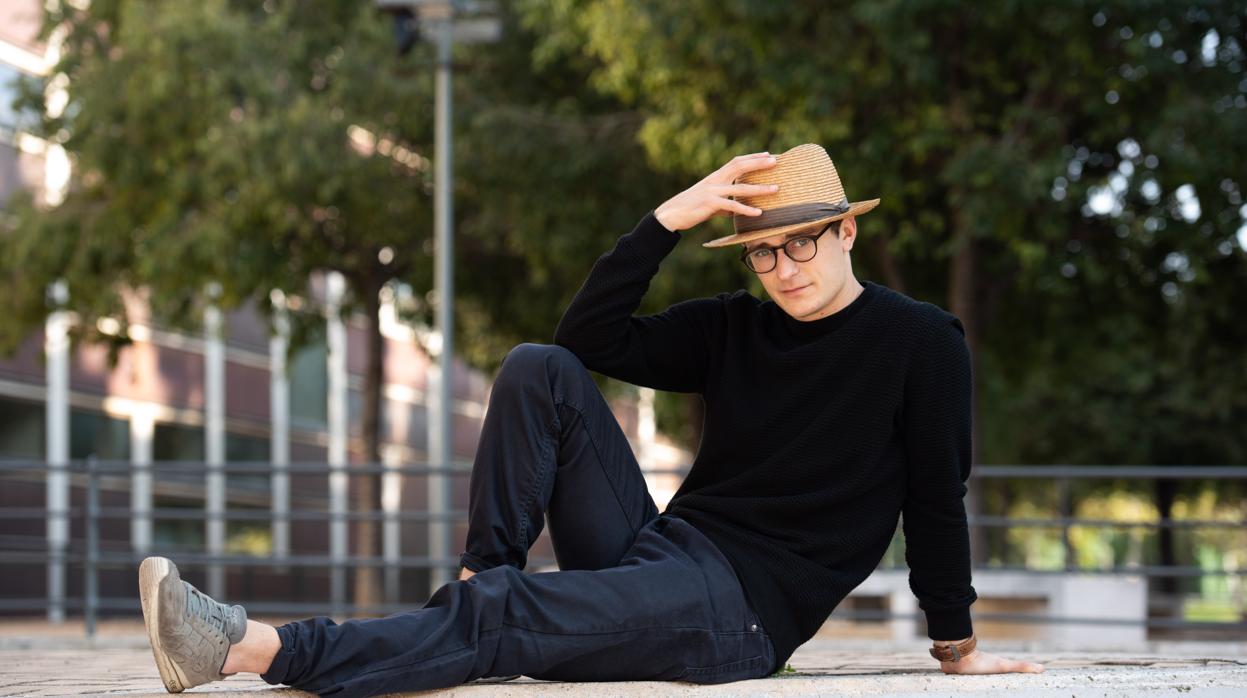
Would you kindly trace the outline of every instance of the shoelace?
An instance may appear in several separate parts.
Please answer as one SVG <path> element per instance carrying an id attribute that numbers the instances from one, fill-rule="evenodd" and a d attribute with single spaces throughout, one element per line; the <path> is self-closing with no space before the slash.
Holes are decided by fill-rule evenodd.
<path id="1" fill-rule="evenodd" d="M 215 628 L 224 635 L 229 635 L 226 625 L 228 621 L 223 606 L 207 597 L 192 586 L 187 585 L 187 609 L 189 613 Z"/>

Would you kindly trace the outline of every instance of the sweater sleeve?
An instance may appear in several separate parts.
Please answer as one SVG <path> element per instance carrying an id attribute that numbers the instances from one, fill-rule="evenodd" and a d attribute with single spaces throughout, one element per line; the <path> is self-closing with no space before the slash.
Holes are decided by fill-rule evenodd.
<path id="1" fill-rule="evenodd" d="M 941 310 L 939 322 L 926 323 L 925 338 L 916 345 L 905 384 L 903 415 L 905 443 L 908 457 L 907 488 L 902 515 L 910 586 L 927 618 L 928 636 L 933 640 L 960 640 L 973 634 L 969 607 L 978 597 L 971 583 L 971 561 L 967 519 L 963 499 L 971 466 L 972 370 L 970 353 L 961 320 Z"/>
<path id="2" fill-rule="evenodd" d="M 614 248 L 598 258 L 585 281 L 568 306 L 555 331 L 554 342 L 571 350 L 587 368 L 635 385 L 676 392 L 704 392 L 710 342 L 722 317 L 722 298 L 699 298 L 677 303 L 654 315 L 633 316 L 661 262 L 680 240 L 681 234 L 667 229 L 649 211 L 632 231 L 620 237 Z"/>

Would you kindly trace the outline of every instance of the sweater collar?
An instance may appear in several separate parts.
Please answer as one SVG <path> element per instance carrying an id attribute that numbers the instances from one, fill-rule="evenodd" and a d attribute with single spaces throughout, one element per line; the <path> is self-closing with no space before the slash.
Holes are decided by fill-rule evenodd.
<path id="1" fill-rule="evenodd" d="M 877 284 L 867 280 L 859 280 L 863 287 L 862 292 L 849 305 L 830 315 L 813 321 L 800 321 L 790 316 L 776 305 L 784 326 L 792 336 L 804 339 L 809 339 L 827 334 L 840 326 L 869 303 L 879 290 Z"/>

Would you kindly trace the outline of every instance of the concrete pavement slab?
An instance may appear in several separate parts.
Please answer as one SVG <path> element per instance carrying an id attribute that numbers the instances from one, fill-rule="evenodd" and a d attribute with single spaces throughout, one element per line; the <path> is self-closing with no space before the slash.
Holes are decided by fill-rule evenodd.
<path id="1" fill-rule="evenodd" d="M 986 676 L 946 676 L 919 643 L 898 648 L 894 643 L 848 644 L 844 640 L 814 640 L 799 649 L 789 662 L 793 670 L 765 679 L 707 686 L 678 682 L 562 683 L 520 679 L 506 683 L 471 684 L 413 695 L 534 698 L 552 696 L 616 697 L 669 696 L 993 696 L 1009 694 L 1010 698 L 1183 695 L 1206 696 L 1247 696 L 1247 653 L 1240 643 L 1156 644 L 1146 652 L 1081 652 L 1075 649 L 1049 650 L 1025 645 L 991 644 L 988 651 L 1008 657 L 1042 662 L 1045 673 Z M 116 631 L 91 640 L 6 634 L 0 642 L 0 696 L 166 696 L 142 635 Z M 309 695 L 292 689 L 270 687 L 254 676 L 238 676 L 187 692 L 194 695 L 286 697 Z"/>

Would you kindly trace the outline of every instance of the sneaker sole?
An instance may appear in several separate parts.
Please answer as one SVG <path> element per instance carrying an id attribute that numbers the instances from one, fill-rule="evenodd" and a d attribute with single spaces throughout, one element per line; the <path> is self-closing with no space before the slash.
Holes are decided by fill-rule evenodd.
<path id="1" fill-rule="evenodd" d="M 168 559 L 160 557 L 148 557 L 141 563 L 139 573 L 140 598 L 146 628 L 156 665 L 165 688 L 170 693 L 181 693 L 189 682 L 176 665 L 164 652 L 159 636 L 160 598 L 160 584 L 172 571 L 172 563 Z"/>

